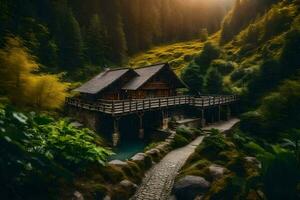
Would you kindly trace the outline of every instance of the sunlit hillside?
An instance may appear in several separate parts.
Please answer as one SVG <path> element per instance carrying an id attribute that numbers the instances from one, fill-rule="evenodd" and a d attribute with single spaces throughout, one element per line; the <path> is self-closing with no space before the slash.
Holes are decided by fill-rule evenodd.
<path id="1" fill-rule="evenodd" d="M 145 52 L 136 55 L 129 59 L 129 65 L 135 67 L 164 62 L 169 62 L 178 75 L 193 59 L 197 55 L 201 52 L 205 42 L 200 40 L 193 40 L 193 41 L 174 43 L 166 45 L 157 46 Z M 219 39 L 219 33 L 216 33 L 207 40 L 217 42 Z"/>

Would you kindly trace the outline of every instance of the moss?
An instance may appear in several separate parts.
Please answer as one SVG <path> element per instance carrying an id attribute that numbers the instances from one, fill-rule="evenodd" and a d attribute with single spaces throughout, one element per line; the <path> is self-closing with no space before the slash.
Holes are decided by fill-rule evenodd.
<path id="1" fill-rule="evenodd" d="M 184 126 L 181 126 L 177 128 L 176 131 L 177 134 L 184 137 L 184 138 L 189 139 L 193 138 L 193 133 L 188 127 Z"/>
<path id="2" fill-rule="evenodd" d="M 235 200 L 241 199 L 245 199 L 244 196 L 244 192 L 245 180 L 241 178 L 237 177 L 236 177 L 232 174 L 230 174 L 216 181 L 212 184 L 211 188 L 204 198 L 206 200 L 211 200 L 230 199 Z"/>
<path id="3" fill-rule="evenodd" d="M 219 134 L 215 134 L 209 136 L 204 139 L 202 144 L 198 147 L 197 146 L 196 152 L 201 155 L 204 156 L 210 160 L 216 160 L 218 159 L 218 155 L 223 151 L 227 151 L 231 149 L 233 147 L 232 144 L 232 143 L 227 142 L 223 136 Z"/>
<path id="4" fill-rule="evenodd" d="M 125 174 L 123 172 L 119 167 L 113 166 L 107 165 L 109 166 L 104 167 L 101 169 L 102 173 L 101 173 L 103 177 L 107 182 L 112 183 L 114 184 L 119 182 L 125 178 Z"/>
<path id="5" fill-rule="evenodd" d="M 245 164 L 246 162 L 244 158 L 244 156 L 239 156 L 233 159 L 228 163 L 227 168 L 232 171 L 239 176 L 246 176 L 246 168 Z"/>
<path id="6" fill-rule="evenodd" d="M 121 186 L 114 186 L 114 187 L 111 193 L 110 194 L 112 200 L 123 200 L 128 199 L 132 196 L 132 192 L 127 190 L 126 188 L 122 188 Z"/>

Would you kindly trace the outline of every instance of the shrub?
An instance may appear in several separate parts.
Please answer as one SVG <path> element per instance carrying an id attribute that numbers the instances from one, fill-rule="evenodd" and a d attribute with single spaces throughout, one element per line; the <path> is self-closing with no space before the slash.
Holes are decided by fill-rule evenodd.
<path id="1" fill-rule="evenodd" d="M 217 59 L 215 60 L 211 63 L 211 67 L 217 69 L 222 75 L 226 75 L 232 72 L 235 68 L 237 64 L 233 62 L 229 61 L 226 61 L 221 59 Z"/>
<path id="2" fill-rule="evenodd" d="M 240 126 L 241 130 L 246 133 L 250 133 L 258 135 L 263 135 L 264 132 L 265 134 L 265 122 L 266 124 L 264 117 L 260 112 L 256 111 L 250 111 L 252 112 L 248 112 L 242 115 L 241 114 L 241 119 Z"/>
<path id="3" fill-rule="evenodd" d="M 242 68 L 239 68 L 233 72 L 230 77 L 231 81 L 235 82 L 236 81 L 240 80 L 241 79 L 247 74 L 246 70 Z"/>
<path id="4" fill-rule="evenodd" d="M 181 126 L 177 128 L 176 131 L 177 134 L 182 136 L 187 139 L 189 139 L 189 140 L 193 138 L 193 133 L 188 127 L 184 126 Z"/>
<path id="5" fill-rule="evenodd" d="M 178 134 L 176 134 L 174 138 L 174 140 L 172 144 L 172 148 L 175 148 L 173 149 L 177 148 L 182 147 L 188 144 L 189 142 L 186 138 Z"/>
<path id="6" fill-rule="evenodd" d="M 219 57 L 221 52 L 219 47 L 210 42 L 206 42 L 204 45 L 203 50 L 200 55 L 195 58 L 195 63 L 200 66 L 204 68 L 205 67 L 209 67 L 209 66 L 213 60 L 218 58 Z"/>
<path id="7" fill-rule="evenodd" d="M 0 83 L 1 95 L 6 95 L 15 105 L 22 106 L 29 106 L 41 109 L 54 109 L 59 108 L 63 105 L 65 98 L 68 94 L 67 92 L 69 85 L 60 81 L 60 76 L 47 74 L 47 75 L 38 74 L 39 66 L 35 59 L 23 45 L 21 40 L 17 38 L 7 38 L 6 45 L 3 49 L 0 49 L 0 74 L 1 78 Z"/>
<path id="8" fill-rule="evenodd" d="M 219 134 L 217 135 L 211 135 L 205 138 L 204 138 L 203 142 L 196 150 L 197 153 L 206 157 L 212 160 L 216 160 L 217 159 L 220 152 L 225 151 L 230 149 L 230 147 L 226 142 L 224 137 Z"/>

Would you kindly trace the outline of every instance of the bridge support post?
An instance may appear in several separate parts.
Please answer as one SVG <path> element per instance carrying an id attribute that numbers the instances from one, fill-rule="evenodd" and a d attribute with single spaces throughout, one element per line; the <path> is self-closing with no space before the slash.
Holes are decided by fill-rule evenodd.
<path id="1" fill-rule="evenodd" d="M 119 123 L 119 119 L 117 118 L 115 119 L 113 119 L 113 131 L 112 138 L 113 146 L 116 147 L 119 143 L 120 138 Z"/>
<path id="2" fill-rule="evenodd" d="M 167 111 L 163 111 L 162 109 L 162 129 L 164 130 L 170 128 L 168 126 L 169 122 L 168 115 Z"/>
<path id="3" fill-rule="evenodd" d="M 218 108 L 218 121 L 221 121 L 221 105 L 219 105 Z"/>
<path id="4" fill-rule="evenodd" d="M 139 121 L 139 138 L 142 139 L 144 138 L 144 132 L 143 121 L 143 117 L 144 113 L 138 113 Z"/>
<path id="5" fill-rule="evenodd" d="M 201 126 L 202 128 L 205 127 L 206 123 L 205 116 L 205 111 L 203 108 L 201 111 Z"/>
<path id="6" fill-rule="evenodd" d="M 231 109 L 229 104 L 227 105 L 226 114 L 226 120 L 229 120 L 231 117 Z"/>

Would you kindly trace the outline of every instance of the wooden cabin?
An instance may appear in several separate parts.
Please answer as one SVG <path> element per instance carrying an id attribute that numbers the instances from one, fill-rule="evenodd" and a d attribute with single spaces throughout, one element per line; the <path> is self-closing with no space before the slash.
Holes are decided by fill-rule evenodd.
<path id="1" fill-rule="evenodd" d="M 80 98 L 88 100 L 95 101 L 98 99 L 111 100 L 141 99 L 150 98 L 161 97 L 176 96 L 178 88 L 186 88 L 186 86 L 177 76 L 170 67 L 168 63 L 165 63 L 133 69 L 129 68 L 113 69 L 107 69 L 98 75 L 75 90 L 80 93 Z"/>

